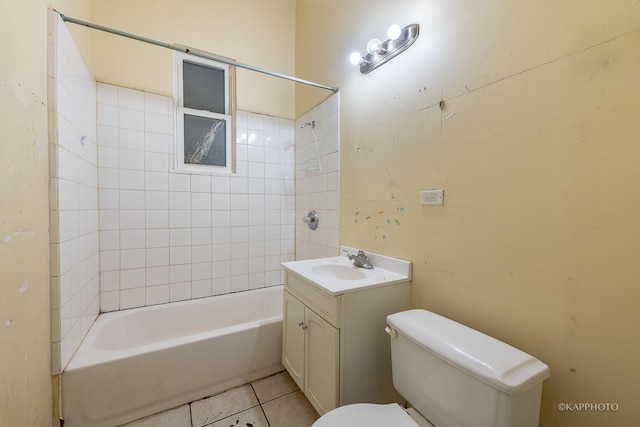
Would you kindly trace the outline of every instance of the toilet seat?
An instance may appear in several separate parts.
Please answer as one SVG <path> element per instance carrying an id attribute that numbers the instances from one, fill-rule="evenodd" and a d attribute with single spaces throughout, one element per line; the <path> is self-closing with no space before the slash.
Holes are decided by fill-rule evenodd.
<path id="1" fill-rule="evenodd" d="M 327 413 L 318 419 L 311 427 L 420 427 L 407 413 L 401 406 L 396 403 L 388 404 L 370 404 L 362 403 L 360 404 L 351 404 L 337 408 Z"/>

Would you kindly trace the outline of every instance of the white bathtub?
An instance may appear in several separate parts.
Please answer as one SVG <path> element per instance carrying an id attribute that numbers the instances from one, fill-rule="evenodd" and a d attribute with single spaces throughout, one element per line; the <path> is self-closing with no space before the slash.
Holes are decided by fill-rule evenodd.
<path id="1" fill-rule="evenodd" d="M 282 323 L 282 285 L 233 294 L 103 314 L 99 316 L 76 353 L 62 374 L 62 398 L 65 427 L 112 427 L 215 394 L 269 375 L 281 371 Z"/>

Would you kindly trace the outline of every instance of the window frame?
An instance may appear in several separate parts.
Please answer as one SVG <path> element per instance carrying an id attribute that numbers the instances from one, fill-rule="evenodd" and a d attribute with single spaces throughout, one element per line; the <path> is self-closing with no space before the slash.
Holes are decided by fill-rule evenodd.
<path id="1" fill-rule="evenodd" d="M 174 97 L 175 103 L 174 162 L 174 169 L 179 172 L 183 172 L 207 174 L 222 174 L 227 175 L 235 172 L 235 67 L 219 62 L 175 51 L 174 60 Z M 225 146 L 226 157 L 225 166 L 189 164 L 184 161 L 184 115 L 189 115 L 220 120 L 224 120 L 226 137 Z M 224 88 L 225 110 L 224 114 L 184 107 L 184 84 L 183 65 L 186 62 L 222 70 L 224 74 Z"/>

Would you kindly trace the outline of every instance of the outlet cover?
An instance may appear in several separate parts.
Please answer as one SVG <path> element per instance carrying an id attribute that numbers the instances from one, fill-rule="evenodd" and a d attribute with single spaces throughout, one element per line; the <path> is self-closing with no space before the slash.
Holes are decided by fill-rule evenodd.
<path id="1" fill-rule="evenodd" d="M 424 206 L 442 206 L 444 197 L 443 193 L 444 193 L 442 189 L 437 189 L 435 190 L 425 190 L 421 191 L 420 197 L 421 205 Z"/>

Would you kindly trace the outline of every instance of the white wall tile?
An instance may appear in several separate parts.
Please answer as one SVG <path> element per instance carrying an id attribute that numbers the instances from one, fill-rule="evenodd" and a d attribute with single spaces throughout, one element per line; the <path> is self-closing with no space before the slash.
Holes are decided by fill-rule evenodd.
<path id="1" fill-rule="evenodd" d="M 184 191 L 171 191 L 169 194 L 169 208 L 173 210 L 183 210 L 190 209 L 191 205 L 191 193 Z"/>
<path id="2" fill-rule="evenodd" d="M 48 87 L 50 91 L 49 116 L 57 121 L 57 126 L 50 128 L 50 174 L 58 179 L 51 180 L 50 208 L 54 210 L 51 215 L 51 276 L 52 368 L 53 373 L 59 373 L 69 360 L 100 310 L 96 303 L 99 291 L 99 232 L 98 198 L 97 128 L 96 117 L 101 117 L 105 122 L 118 125 L 114 109 L 106 107 L 98 110 L 96 106 L 97 85 L 84 63 L 65 26 L 57 19 L 48 19 L 50 27 L 48 33 L 50 37 L 48 51 L 55 59 L 57 66 L 49 75 Z M 104 152 L 103 165 L 113 165 L 113 152 Z M 115 237 L 105 237 L 105 245 L 114 246 Z M 114 183 L 108 179 L 114 176 L 106 173 L 103 178 L 106 183 Z M 106 222 L 113 218 L 105 215 Z"/>
<path id="3" fill-rule="evenodd" d="M 216 295 L 227 294 L 231 292 L 231 281 L 230 276 L 226 275 L 221 277 L 215 278 L 212 279 L 212 295 Z"/>
<path id="4" fill-rule="evenodd" d="M 339 201 L 339 116 L 338 112 L 339 98 L 338 93 L 298 119 L 295 124 L 295 143 L 297 152 L 302 152 L 304 147 L 308 142 L 308 135 L 299 129 L 302 123 L 314 119 L 317 124 L 316 133 L 320 141 L 322 172 L 304 170 L 303 159 L 297 158 L 294 175 L 297 179 L 295 183 L 285 180 L 282 191 L 287 196 L 283 199 L 287 208 L 295 203 L 291 197 L 294 191 L 297 202 L 295 218 L 305 216 L 308 209 L 314 209 L 322 213 L 322 227 L 312 233 L 289 215 L 282 215 L 282 224 L 291 224 L 281 229 L 282 244 L 279 250 L 283 255 L 295 253 L 296 259 L 305 259 L 320 256 L 337 255 L 339 250 L 337 217 L 332 216 L 331 212 L 337 212 Z M 281 157 L 281 165 L 293 164 L 293 150 L 285 150 Z M 292 236 L 296 236 L 295 251 L 287 243 Z M 274 185 L 266 189 L 267 193 L 275 189 Z M 276 248 L 270 248 L 271 253 Z"/>
<path id="5" fill-rule="evenodd" d="M 215 193 L 211 195 L 211 201 L 212 199 L 211 206 L 212 210 L 220 210 L 227 211 L 231 209 L 231 196 L 229 193 L 225 194 L 217 194 Z"/>
<path id="6" fill-rule="evenodd" d="M 169 211 L 165 209 L 166 210 L 146 210 L 145 215 L 145 224 L 147 230 L 156 229 L 167 229 L 169 226 Z"/>
<path id="7" fill-rule="evenodd" d="M 140 111 L 144 111 L 145 107 L 145 98 L 144 93 L 136 90 L 120 87 L 118 87 L 118 106 L 122 108 L 131 109 Z"/>
<path id="8" fill-rule="evenodd" d="M 144 115 L 144 123 L 145 131 L 152 133 L 165 134 L 169 134 L 169 122 L 168 118 L 166 114 L 158 114 L 150 112 L 146 112 Z"/>
<path id="9" fill-rule="evenodd" d="M 191 224 L 194 229 L 196 228 L 211 227 L 212 224 L 211 219 L 211 211 L 207 210 L 191 210 Z"/>
<path id="10" fill-rule="evenodd" d="M 196 228 L 192 228 L 192 245 L 210 245 L 212 242 L 212 229 L 209 225 L 209 227 Z"/>
<path id="11" fill-rule="evenodd" d="M 150 267 L 146 268 L 146 272 L 145 277 L 147 286 L 168 285 L 170 280 L 169 271 L 169 265 L 165 266 L 155 267 Z"/>
<path id="12" fill-rule="evenodd" d="M 170 173 L 169 176 L 169 187 L 170 191 L 182 191 L 187 192 L 191 191 L 190 186 L 190 175 L 181 173 Z"/>
<path id="13" fill-rule="evenodd" d="M 169 177 L 167 174 L 160 172 L 151 172 L 147 171 L 145 174 L 145 184 L 146 190 L 151 191 L 168 191 L 169 187 Z"/>
<path id="14" fill-rule="evenodd" d="M 231 242 L 231 231 L 230 227 L 218 227 L 214 226 L 211 230 L 212 230 L 212 244 L 226 244 Z"/>
<path id="15" fill-rule="evenodd" d="M 211 180 L 210 176 L 206 175 L 191 175 L 191 191 L 195 193 L 211 193 Z"/>
<path id="16" fill-rule="evenodd" d="M 190 210 L 170 210 L 170 215 L 169 219 L 170 223 L 170 228 L 191 228 L 191 219 Z"/>
<path id="17" fill-rule="evenodd" d="M 120 263 L 121 273 L 127 269 L 142 269 L 145 265 L 145 249 L 129 249 L 125 250 L 120 250 Z M 122 283 L 122 275 L 121 277 L 121 285 Z M 144 282 L 141 284 L 144 285 Z"/>
<path id="18" fill-rule="evenodd" d="M 145 248 L 145 229 L 134 229 L 132 230 L 122 230 L 119 232 L 120 236 L 120 249 L 124 250 L 127 249 L 141 249 Z"/>
<path id="19" fill-rule="evenodd" d="M 120 230 L 107 230 L 105 231 L 100 231 L 100 251 L 120 250 Z"/>
<path id="20" fill-rule="evenodd" d="M 165 153 L 167 154 L 171 153 L 171 146 L 172 142 L 169 135 L 156 133 L 145 132 L 145 152 Z"/>
<path id="21" fill-rule="evenodd" d="M 141 171 L 145 169 L 145 153 L 140 150 L 136 150 L 124 149 L 122 148 L 118 150 L 118 167 L 121 169 L 126 169 L 137 170 Z"/>
<path id="22" fill-rule="evenodd" d="M 120 291 L 120 309 L 126 309 L 138 307 L 141 307 L 145 305 L 145 296 L 146 292 L 144 286 L 139 288 L 129 289 L 125 289 Z"/>
<path id="23" fill-rule="evenodd" d="M 144 190 L 145 186 L 145 176 L 144 171 L 140 170 L 133 170 L 119 169 L 118 174 L 119 188 L 121 189 Z"/>
<path id="24" fill-rule="evenodd" d="M 145 229 L 145 210 L 120 210 L 119 213 L 120 230 L 131 229 Z"/>
<path id="25" fill-rule="evenodd" d="M 169 301 L 169 285 L 158 285 L 154 286 L 146 286 L 146 306 L 168 303 Z"/>
<path id="26" fill-rule="evenodd" d="M 159 95 L 148 93 L 144 93 L 144 108 L 145 112 L 166 115 L 170 114 L 171 101 L 169 98 Z"/>
<path id="27" fill-rule="evenodd" d="M 212 295 L 212 283 L 211 279 L 205 279 L 203 280 L 193 280 L 191 286 L 192 298 L 198 298 L 207 297 Z"/>
<path id="28" fill-rule="evenodd" d="M 124 128 L 120 127 L 118 133 L 118 147 L 121 149 L 128 149 L 142 151 L 144 150 L 144 146 L 145 136 L 143 131 Z"/>
<path id="29" fill-rule="evenodd" d="M 186 282 L 191 280 L 191 264 L 182 264 L 180 265 L 171 265 L 169 268 L 169 272 L 170 284 L 182 282 Z"/>
<path id="30" fill-rule="evenodd" d="M 106 168 L 98 167 L 98 182 L 100 190 L 105 189 L 119 189 L 119 176 L 118 169 L 110 168 Z"/>
<path id="31" fill-rule="evenodd" d="M 281 164 L 281 159 L 290 159 L 293 165 L 293 150 L 290 156 L 284 152 L 287 142 L 294 144 L 294 122 L 240 111 L 237 117 L 238 132 L 237 173 L 230 176 L 178 173 L 172 171 L 173 135 L 173 102 L 170 98 L 100 84 L 98 101 L 104 121 L 100 121 L 98 142 L 100 199 L 99 221 L 104 241 L 100 258 L 103 275 L 110 285 L 104 293 L 109 310 L 162 303 L 266 286 L 269 277 L 281 279 L 279 264 L 273 276 L 263 269 L 265 253 L 273 253 L 274 259 L 288 256 L 278 252 L 281 247 L 293 247 L 293 234 L 289 246 L 280 244 L 282 235 L 289 236 L 279 223 L 293 220 L 295 205 L 283 208 L 282 202 L 288 193 L 293 199 L 293 182 L 282 184 L 282 173 L 288 169 Z M 117 97 L 117 111 L 105 107 L 115 107 L 115 92 Z M 267 230 L 265 223 L 273 223 L 274 228 Z M 120 291 L 111 290 L 116 282 Z M 255 256 L 250 268 L 248 258 Z M 117 299 L 114 292 L 121 293 Z"/>
<path id="32" fill-rule="evenodd" d="M 166 229 L 150 229 L 146 230 L 146 248 L 157 247 L 169 247 L 169 228 Z"/>
<path id="33" fill-rule="evenodd" d="M 100 271 L 112 271 L 120 269 L 120 250 L 111 250 L 109 251 L 100 251 Z"/>
<path id="34" fill-rule="evenodd" d="M 145 209 L 145 192 L 140 190 L 120 190 L 119 195 L 119 208 L 127 210 L 136 209 Z"/>
<path id="35" fill-rule="evenodd" d="M 120 310 L 120 290 L 116 291 L 109 291 L 100 293 L 100 311 L 104 313 L 104 312 L 108 312 Z"/>
<path id="36" fill-rule="evenodd" d="M 104 146 L 106 147 L 98 147 L 98 167 L 118 168 L 118 150 L 113 147 Z"/>
<path id="37" fill-rule="evenodd" d="M 182 283 L 172 283 L 170 286 L 170 301 L 174 302 L 177 301 L 186 300 L 191 298 L 191 282 L 184 282 Z"/>
<path id="38" fill-rule="evenodd" d="M 97 130 L 97 136 L 99 143 L 99 147 L 105 147 L 118 148 L 119 144 L 118 130 L 117 125 L 112 126 L 102 125 L 98 125 Z"/>
<path id="39" fill-rule="evenodd" d="M 177 229 L 169 229 L 169 244 L 172 246 L 190 246 L 192 242 L 191 241 L 191 228 L 181 228 Z"/>
<path id="40" fill-rule="evenodd" d="M 145 268 L 137 268 L 135 269 L 128 269 L 120 271 L 120 289 L 144 288 L 145 280 Z"/>
<path id="41" fill-rule="evenodd" d="M 192 273 L 191 271 L 191 280 L 194 281 L 200 280 L 211 279 L 211 262 L 195 263 L 195 262 L 191 264 Z"/>
<path id="42" fill-rule="evenodd" d="M 169 248 L 164 247 L 162 248 L 148 248 L 146 251 L 146 267 L 150 267 L 169 266 Z"/>
<path id="43" fill-rule="evenodd" d="M 192 255 L 192 263 L 204 263 L 209 262 L 209 271 L 211 266 L 210 264 L 212 257 L 212 248 L 210 244 L 205 245 L 194 245 L 191 247 Z"/>
<path id="44" fill-rule="evenodd" d="M 101 83 L 97 83 L 97 96 L 99 104 L 104 104 L 114 106 L 118 106 L 118 87 L 110 85 Z"/>
<path id="45" fill-rule="evenodd" d="M 98 104 L 97 111 L 97 118 L 99 125 L 107 126 L 118 127 L 118 108 L 115 106 L 102 104 Z"/>
<path id="46" fill-rule="evenodd" d="M 115 270 L 116 271 L 104 271 L 100 273 L 100 293 L 104 292 L 117 291 L 119 288 L 119 279 L 120 275 L 119 271 Z"/>
<path id="47" fill-rule="evenodd" d="M 146 171 L 168 172 L 169 168 L 169 156 L 167 153 L 149 152 L 145 152 L 145 161 L 144 166 Z"/>
<path id="48" fill-rule="evenodd" d="M 165 191 L 145 191 L 146 207 L 147 210 L 165 210 L 169 209 L 169 193 Z"/>
<path id="49" fill-rule="evenodd" d="M 170 249 L 170 265 L 189 264 L 192 262 L 191 255 L 191 246 L 175 246 L 177 247 L 172 246 Z"/>

